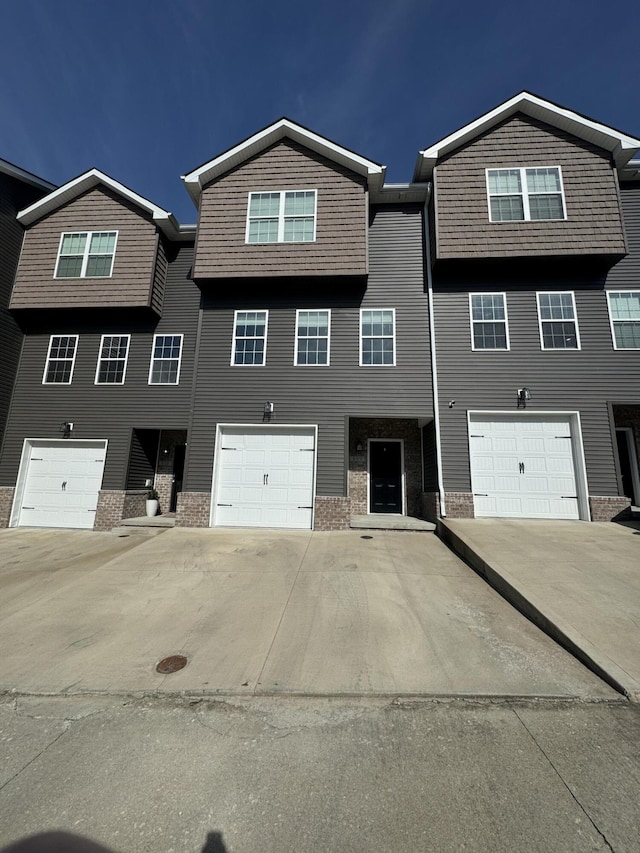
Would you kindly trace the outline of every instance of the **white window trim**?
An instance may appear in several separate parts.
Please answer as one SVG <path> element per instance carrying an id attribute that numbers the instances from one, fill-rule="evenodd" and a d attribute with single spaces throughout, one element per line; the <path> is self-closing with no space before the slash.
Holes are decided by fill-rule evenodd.
<path id="1" fill-rule="evenodd" d="M 118 241 L 119 231 L 114 229 L 108 230 L 101 229 L 94 231 L 66 231 L 61 233 L 54 273 L 54 279 L 65 281 L 75 280 L 79 278 L 103 279 L 112 277 L 113 270 Z M 111 264 L 110 271 L 108 276 L 87 276 L 86 271 L 88 263 L 90 245 L 92 236 L 97 233 L 102 233 L 115 234 L 113 252 L 111 258 Z M 61 251 L 64 237 L 73 234 L 85 234 L 87 238 L 84 251 L 81 271 L 79 276 L 58 276 L 57 272 L 61 255 Z"/>
<path id="2" fill-rule="evenodd" d="M 525 167 L 509 166 L 496 166 L 485 169 L 485 178 L 489 221 L 495 224 L 509 224 L 523 222 L 555 222 L 567 220 L 567 211 L 561 165 L 540 165 L 534 166 L 530 165 Z M 557 219 L 532 219 L 530 213 L 529 194 L 526 181 L 526 170 L 537 168 L 558 169 L 563 216 Z M 493 220 L 491 210 L 491 198 L 495 197 L 521 195 L 523 202 L 524 219 L 506 220 Z M 511 192 L 507 193 L 491 193 L 489 186 L 489 172 L 505 170 L 520 170 L 521 189 L 520 193 Z M 557 195 L 557 192 L 538 192 L 530 195 Z"/>
<path id="3" fill-rule="evenodd" d="M 636 351 L 640 349 L 640 347 L 618 347 L 615 333 L 614 320 L 612 314 L 610 298 L 612 294 L 631 293 L 640 294 L 640 290 L 634 289 L 606 291 L 612 341 L 614 350 L 627 351 Z M 635 322 L 632 320 L 616 319 L 617 322 Z"/>
<path id="4" fill-rule="evenodd" d="M 483 352 L 505 352 L 510 351 L 510 341 L 507 302 L 506 292 L 495 292 L 485 291 L 480 293 L 469 293 L 469 311 L 470 325 L 471 345 L 472 351 Z M 506 348 L 476 348 L 474 344 L 474 323 L 480 323 L 483 322 L 504 322 L 505 326 Z M 504 312 L 505 316 L 503 321 L 499 321 L 480 320 L 474 321 L 473 317 L 472 296 L 502 296 Z"/>
<path id="5" fill-rule="evenodd" d="M 330 366 L 331 332 L 331 309 L 296 309 L 296 316 L 295 338 L 294 347 L 294 366 L 311 367 L 326 367 Z M 327 361 L 323 364 L 298 364 L 299 320 L 299 316 L 301 312 L 310 313 L 326 313 L 328 318 L 327 325 Z M 303 340 L 308 340 L 306 336 Z"/>
<path id="6" fill-rule="evenodd" d="M 367 307 L 360 309 L 359 344 L 359 366 L 369 368 L 387 368 L 396 366 L 396 308 Z M 363 361 L 363 346 L 362 348 L 363 338 L 362 330 L 363 322 L 363 311 L 391 311 L 393 318 L 393 360 L 391 364 L 365 364 Z"/>
<path id="7" fill-rule="evenodd" d="M 245 243 L 248 245 L 277 245 L 285 242 L 284 237 L 284 231 L 285 219 L 298 218 L 305 218 L 298 216 L 289 216 L 285 217 L 284 211 L 285 207 L 285 197 L 287 193 L 304 192 L 314 192 L 313 227 L 313 239 L 306 241 L 285 241 L 289 244 L 297 243 L 301 244 L 305 244 L 316 241 L 317 217 L 317 199 L 318 193 L 317 189 L 305 188 L 281 190 L 273 189 L 265 189 L 248 192 L 246 225 L 245 236 Z M 274 219 L 276 216 L 250 216 L 250 211 L 251 197 L 254 195 L 260 195 L 266 193 L 280 193 L 280 199 L 278 215 L 278 236 L 277 241 L 273 242 L 266 241 L 262 242 L 250 242 L 249 238 L 250 224 L 252 220 L 267 219 Z"/>
<path id="8" fill-rule="evenodd" d="M 183 347 L 183 341 L 184 335 L 170 332 L 163 332 L 161 333 L 154 334 L 151 351 L 150 365 L 148 377 L 148 385 L 159 386 L 175 386 L 179 385 L 181 368 L 181 363 Z M 180 339 L 180 346 L 176 378 L 175 382 L 152 382 L 152 376 L 154 361 L 155 344 L 158 337 L 172 337 Z M 161 360 L 165 359 L 157 359 Z"/>
<path id="9" fill-rule="evenodd" d="M 536 297 L 539 331 L 541 350 L 544 351 L 557 353 L 562 352 L 575 352 L 581 350 L 581 341 L 579 329 L 575 295 L 573 291 L 545 291 L 536 292 Z M 571 294 L 574 316 L 573 320 L 575 327 L 577 347 L 573 348 L 567 347 L 562 348 L 558 347 L 545 347 L 542 324 L 544 322 L 551 322 L 555 323 L 562 322 L 570 322 L 559 320 L 542 320 L 540 306 L 540 296 L 544 294 L 560 295 Z"/>
<path id="10" fill-rule="evenodd" d="M 43 375 L 42 384 L 53 385 L 70 385 L 72 381 L 78 349 L 79 341 L 79 334 L 52 334 L 50 337 L 46 361 Z M 54 338 L 61 338 L 63 337 L 75 339 L 74 355 L 71 361 L 71 369 L 68 382 L 47 382 L 47 379 L 46 379 L 51 358 L 52 343 Z M 66 360 L 68 359 L 54 359 L 57 361 Z"/>
<path id="11" fill-rule="evenodd" d="M 98 354 L 94 385 L 123 385 L 125 382 L 131 334 L 102 334 Z M 99 382 L 98 380 L 102 358 L 102 350 L 105 338 L 115 338 L 113 337 L 127 338 L 126 350 L 124 358 L 106 358 L 105 361 L 124 361 L 124 366 L 122 380 L 119 382 Z"/>
<path id="12" fill-rule="evenodd" d="M 243 309 L 234 311 L 234 317 L 232 343 L 230 365 L 241 367 L 262 367 L 266 366 L 268 335 L 268 329 L 269 311 L 266 309 Z M 250 313 L 252 312 L 258 313 L 265 313 L 265 319 L 263 358 L 262 363 L 242 364 L 235 362 L 235 344 L 237 339 L 236 334 L 238 313 Z"/>

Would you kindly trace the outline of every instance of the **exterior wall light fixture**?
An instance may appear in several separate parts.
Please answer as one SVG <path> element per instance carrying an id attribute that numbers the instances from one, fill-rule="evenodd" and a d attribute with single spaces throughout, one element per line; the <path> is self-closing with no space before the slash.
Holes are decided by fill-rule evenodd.
<path id="1" fill-rule="evenodd" d="M 62 422 L 60 426 L 60 430 L 63 438 L 69 438 L 74 428 L 74 422 Z"/>
<path id="2" fill-rule="evenodd" d="M 357 439 L 355 445 L 355 449 L 357 453 L 363 452 L 364 448 L 364 447 L 363 443 L 361 439 Z"/>
<path id="3" fill-rule="evenodd" d="M 531 399 L 531 395 L 530 391 L 526 386 L 517 390 L 517 408 L 526 408 L 527 402 Z"/>
<path id="4" fill-rule="evenodd" d="M 274 406 L 273 402 L 268 401 L 264 403 L 263 410 L 263 422 L 267 422 L 271 420 L 271 417 L 274 412 Z"/>

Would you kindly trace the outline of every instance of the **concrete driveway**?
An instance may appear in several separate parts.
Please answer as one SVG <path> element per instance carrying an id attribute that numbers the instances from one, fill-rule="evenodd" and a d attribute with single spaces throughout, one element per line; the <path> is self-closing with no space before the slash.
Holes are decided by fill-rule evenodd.
<path id="1" fill-rule="evenodd" d="M 18 529 L 0 531 L 0 646 L 3 650 L 0 689 L 37 693 L 130 692 L 184 692 L 192 694 L 327 694 L 538 696 L 617 698 L 617 694 L 511 607 L 433 535 L 427 533 L 363 531 L 332 533 L 176 529 L 160 532 L 126 529 L 110 533 Z M 163 677 L 154 670 L 159 659 L 180 652 L 190 661 L 184 670 Z"/>

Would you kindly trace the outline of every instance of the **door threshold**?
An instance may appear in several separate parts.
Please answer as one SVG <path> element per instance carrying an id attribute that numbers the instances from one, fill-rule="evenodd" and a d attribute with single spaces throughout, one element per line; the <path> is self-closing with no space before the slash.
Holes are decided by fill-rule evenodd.
<path id="1" fill-rule="evenodd" d="M 350 527 L 353 529 L 388 530 L 403 530 L 432 532 L 436 530 L 436 525 L 430 522 L 413 517 L 400 514 L 393 514 L 373 513 L 375 514 L 359 515 L 352 516 L 350 520 Z"/>

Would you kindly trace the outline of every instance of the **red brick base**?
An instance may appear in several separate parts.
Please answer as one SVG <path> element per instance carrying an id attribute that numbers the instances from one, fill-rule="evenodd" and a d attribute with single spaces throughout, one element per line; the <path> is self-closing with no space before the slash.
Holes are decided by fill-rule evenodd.
<path id="1" fill-rule="evenodd" d="M 445 495 L 445 507 L 447 517 L 454 518 L 474 518 L 474 512 L 473 497 L 472 493 L 448 492 Z"/>
<path id="2" fill-rule="evenodd" d="M 608 521 L 621 520 L 630 517 L 630 501 L 628 497 L 610 496 L 590 496 L 589 499 L 592 521 Z"/>
<path id="3" fill-rule="evenodd" d="M 349 497 L 331 496 L 317 496 L 315 502 L 314 525 L 314 530 L 320 531 L 337 530 L 346 530 L 350 529 L 351 508 L 351 501 Z"/>
<path id="4" fill-rule="evenodd" d="M 7 528 L 9 524 L 15 489 L 12 487 L 0 487 L 0 528 Z"/>
<path id="5" fill-rule="evenodd" d="M 440 496 L 439 492 L 422 492 L 422 517 L 432 522 L 436 522 L 441 517 L 440 508 Z"/>
<path id="6" fill-rule="evenodd" d="M 210 526 L 211 497 L 211 493 L 191 492 L 180 492 L 178 494 L 175 527 L 187 527 L 206 528 Z"/>

